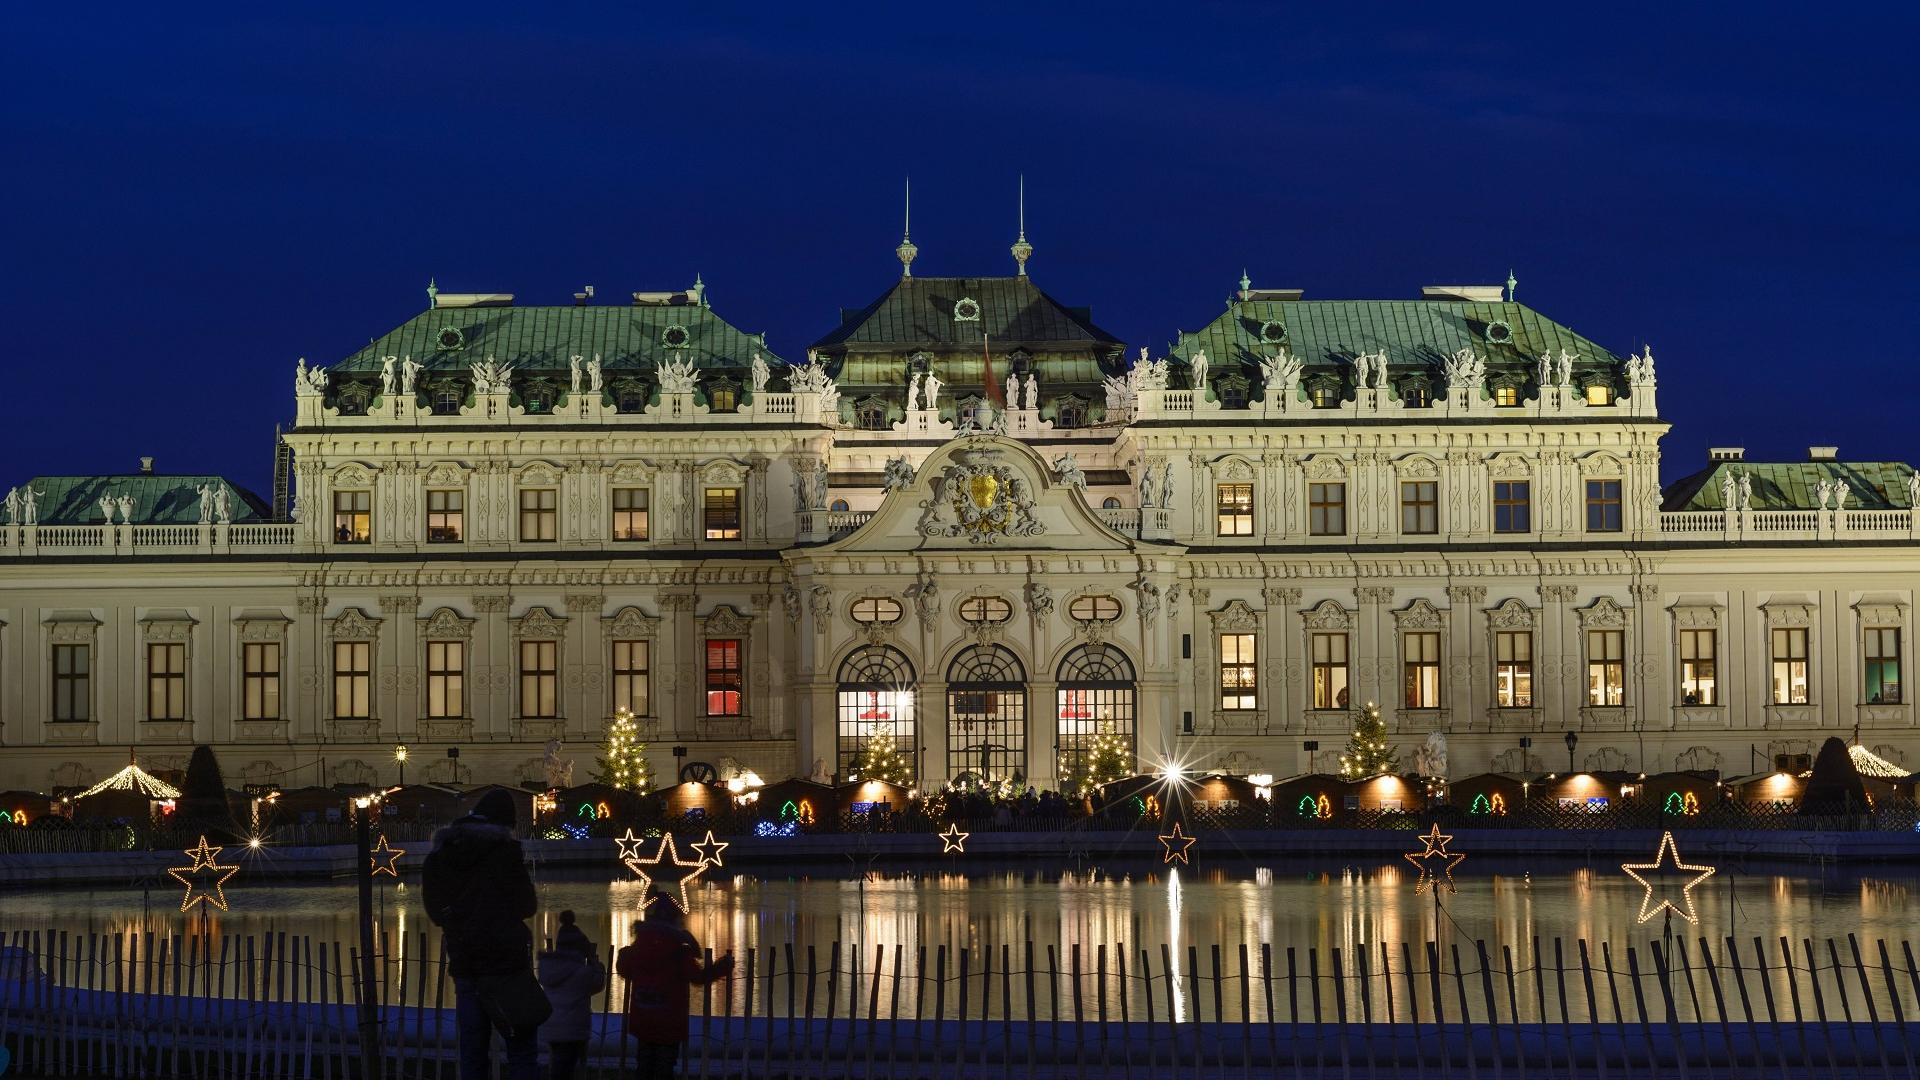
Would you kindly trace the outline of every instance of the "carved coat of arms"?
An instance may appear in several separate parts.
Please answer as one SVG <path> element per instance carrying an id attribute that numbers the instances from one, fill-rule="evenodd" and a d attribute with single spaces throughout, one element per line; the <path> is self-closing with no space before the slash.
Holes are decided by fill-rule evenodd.
<path id="1" fill-rule="evenodd" d="M 989 454 L 965 454 L 960 463 L 947 465 L 933 484 L 933 497 L 921 505 L 924 511 L 919 530 L 928 537 L 964 537 L 975 544 L 995 544 L 1000 538 L 1034 536 L 1044 531 L 1044 525 L 1036 519 L 1030 483 L 1009 466 L 992 461 Z"/>

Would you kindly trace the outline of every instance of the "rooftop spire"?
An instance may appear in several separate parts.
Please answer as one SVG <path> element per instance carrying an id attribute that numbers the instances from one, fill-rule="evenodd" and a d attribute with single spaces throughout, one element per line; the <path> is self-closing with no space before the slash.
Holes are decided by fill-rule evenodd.
<path id="1" fill-rule="evenodd" d="M 905 218 L 902 242 L 895 248 L 896 254 L 903 266 L 903 279 L 911 277 L 911 264 L 917 254 L 917 248 L 910 240 L 910 209 L 911 205 L 910 176 L 906 179 L 905 198 Z"/>
<path id="2" fill-rule="evenodd" d="M 1018 237 L 1010 252 L 1017 263 L 1018 276 L 1025 277 L 1027 273 L 1026 264 L 1033 251 L 1033 246 L 1027 242 L 1024 231 L 1024 177 L 1022 173 L 1019 182 L 1019 228 Z"/>
<path id="3" fill-rule="evenodd" d="M 429 299 L 430 307 L 437 306 L 437 298 L 438 290 L 436 280 L 430 277 L 429 285 L 427 286 L 426 293 Z"/>
<path id="4" fill-rule="evenodd" d="M 1509 275 L 1506 282 L 1507 294 L 1507 302 L 1512 303 L 1514 299 L 1517 283 L 1513 270 L 1510 268 Z"/>
<path id="5" fill-rule="evenodd" d="M 1246 269 L 1243 267 L 1242 274 L 1238 282 L 1239 288 L 1239 298 L 1243 301 L 1247 299 L 1250 293 L 1251 281 Z"/>

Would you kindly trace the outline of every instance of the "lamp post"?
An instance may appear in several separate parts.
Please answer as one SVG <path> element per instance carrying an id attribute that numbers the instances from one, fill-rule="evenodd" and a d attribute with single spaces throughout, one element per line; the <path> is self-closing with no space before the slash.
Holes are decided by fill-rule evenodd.
<path id="1" fill-rule="evenodd" d="M 370 1080 L 381 1080 L 382 1066 L 379 1045 L 379 1022 L 375 993 L 375 984 L 370 821 L 374 799 L 370 796 L 359 796 L 353 801 L 356 808 L 356 833 L 359 931 L 360 943 L 358 1022 L 362 1063 L 361 1076 Z"/>
<path id="2" fill-rule="evenodd" d="M 1570 731 L 1565 734 L 1564 740 L 1569 754 L 1569 767 L 1568 772 L 1570 776 L 1575 772 L 1575 749 L 1578 742 L 1578 734 Z"/>
<path id="3" fill-rule="evenodd" d="M 1530 771 L 1528 750 L 1531 746 L 1531 738 L 1523 735 L 1517 742 L 1522 752 L 1519 771 L 1524 774 Z"/>
<path id="4" fill-rule="evenodd" d="M 683 745 L 672 746 L 672 754 L 675 760 L 676 774 L 675 783 L 683 779 L 684 761 L 688 754 L 688 748 Z"/>
<path id="5" fill-rule="evenodd" d="M 394 747 L 393 755 L 398 767 L 398 786 L 405 787 L 404 772 L 409 753 L 408 748 L 405 744 L 399 744 Z"/>

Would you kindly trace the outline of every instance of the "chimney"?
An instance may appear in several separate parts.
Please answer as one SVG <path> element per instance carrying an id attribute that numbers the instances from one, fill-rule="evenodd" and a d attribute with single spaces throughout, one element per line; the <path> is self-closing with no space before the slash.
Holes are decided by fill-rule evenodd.
<path id="1" fill-rule="evenodd" d="M 1709 462 L 1739 462 L 1744 460 L 1744 447 L 1714 447 L 1709 449 Z"/>
<path id="2" fill-rule="evenodd" d="M 144 456 L 140 458 L 140 467 L 139 472 L 142 474 L 152 475 L 153 471 L 154 458 L 150 456 Z"/>
<path id="3" fill-rule="evenodd" d="M 1808 460 L 1816 462 L 1823 461 L 1836 461 L 1838 456 L 1838 448 L 1834 446 L 1810 446 L 1808 452 Z"/>

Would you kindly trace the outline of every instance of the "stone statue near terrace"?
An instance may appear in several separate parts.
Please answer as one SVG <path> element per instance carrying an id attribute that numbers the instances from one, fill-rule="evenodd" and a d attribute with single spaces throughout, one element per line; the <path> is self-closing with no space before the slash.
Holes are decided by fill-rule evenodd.
<path id="1" fill-rule="evenodd" d="M 1063 486 L 1075 488 L 1084 491 L 1087 484 L 1086 476 L 1072 453 L 1068 452 L 1061 455 L 1052 462 L 1055 482 Z"/>
<path id="2" fill-rule="evenodd" d="M 1015 373 L 1009 373 L 1004 384 L 1004 398 L 1007 409 L 1018 409 L 1020 405 L 1020 393 L 1021 387 L 1019 374 Z"/>
<path id="3" fill-rule="evenodd" d="M 1036 374 L 1029 372 L 1025 379 L 1025 387 L 1024 408 L 1028 410 L 1037 410 L 1039 406 L 1039 392 Z"/>
<path id="4" fill-rule="evenodd" d="M 1909 472 L 1907 479 L 1907 490 L 1910 508 L 1920 508 L 1920 470 Z"/>
<path id="5" fill-rule="evenodd" d="M 751 385 L 756 398 L 763 392 L 770 377 L 770 369 L 762 355 L 756 350 L 751 353 Z"/>
<path id="6" fill-rule="evenodd" d="M 102 496 L 97 502 L 103 514 L 103 522 L 108 525 L 112 523 L 115 511 L 115 505 L 113 499 L 109 496 Z M 206 524 L 205 510 L 203 508 L 201 523 Z"/>
<path id="7" fill-rule="evenodd" d="M 1268 391 L 1279 391 L 1282 395 L 1289 394 L 1296 387 L 1304 363 L 1285 349 L 1278 354 L 1262 358 L 1260 362 L 1265 386 Z"/>
<path id="8" fill-rule="evenodd" d="M 699 378 L 697 366 L 691 357 L 683 358 L 664 358 L 656 362 L 656 377 L 662 394 L 690 394 L 695 392 Z"/>
<path id="9" fill-rule="evenodd" d="M 1563 386 L 1570 386 L 1572 382 L 1572 371 L 1573 355 L 1563 348 L 1559 355 L 1557 369 L 1558 383 Z"/>
<path id="10" fill-rule="evenodd" d="M 1749 512 L 1752 508 L 1752 481 L 1750 472 L 1743 470 L 1739 479 L 1739 490 L 1740 510 Z"/>
<path id="11" fill-rule="evenodd" d="M 202 525 L 210 524 L 213 520 L 214 510 L 214 486 L 210 484 L 204 484 L 195 488 L 197 498 L 199 515 L 198 522 Z M 108 499 L 102 499 L 103 504 L 109 503 Z M 108 518 L 112 516 L 109 509 Z"/>
<path id="12" fill-rule="evenodd" d="M 543 769 L 548 789 L 567 788 L 573 786 L 574 759 L 561 759 L 560 752 L 562 745 L 559 739 L 548 740 L 545 746 L 543 760 Z"/>
<path id="13" fill-rule="evenodd" d="M 22 502 L 18 488 L 10 488 L 4 500 L 4 508 L 8 518 L 8 524 L 21 524 L 21 512 Z M 109 512 L 109 522 L 111 517 Z"/>
<path id="14" fill-rule="evenodd" d="M 1738 510 L 1737 480 L 1732 469 L 1722 472 L 1719 483 L 1723 509 L 1728 510 Z"/>
<path id="15" fill-rule="evenodd" d="M 1834 507 L 1836 511 L 1845 509 L 1850 493 L 1850 484 L 1843 478 L 1835 479 L 1834 490 Z"/>
<path id="16" fill-rule="evenodd" d="M 924 375 L 923 385 L 925 398 L 923 408 L 936 411 L 939 391 L 943 383 L 937 377 L 933 371 L 929 370 Z"/>
<path id="17" fill-rule="evenodd" d="M 132 496 L 121 496 L 116 501 L 121 514 L 123 524 L 133 524 L 135 501 Z M 34 512 L 30 505 L 30 513 Z"/>
<path id="18" fill-rule="evenodd" d="M 1197 405 L 1204 400 L 1208 386 L 1207 377 L 1209 362 L 1204 350 L 1196 350 L 1189 359 L 1189 372 L 1191 388 L 1194 392 L 1194 400 Z"/>
<path id="19" fill-rule="evenodd" d="M 213 495 L 215 520 L 220 524 L 225 525 L 231 524 L 232 520 L 229 489 L 223 484 L 215 487 Z"/>
<path id="20" fill-rule="evenodd" d="M 1833 489 L 1831 481 L 1823 476 L 1814 486 L 1814 492 L 1819 510 L 1828 510 L 1828 504 L 1831 498 Z"/>
<path id="21" fill-rule="evenodd" d="M 1173 485 L 1174 465 L 1171 459 L 1163 462 L 1161 481 L 1159 507 L 1164 508 L 1170 508 L 1173 496 Z"/>
<path id="22" fill-rule="evenodd" d="M 415 387 L 419 374 L 425 367 L 408 355 L 402 362 L 401 394 L 410 395 L 415 394 Z"/>
<path id="23" fill-rule="evenodd" d="M 884 467 L 882 487 L 884 493 L 909 487 L 914 481 L 915 471 L 911 462 L 903 455 L 889 458 Z"/>
<path id="24" fill-rule="evenodd" d="M 1417 775 L 1444 781 L 1448 774 L 1448 749 L 1445 735 L 1439 732 L 1431 732 L 1422 747 L 1416 751 L 1414 766 Z"/>
<path id="25" fill-rule="evenodd" d="M 38 500 L 43 493 L 37 491 L 29 486 L 23 490 L 21 497 L 21 524 L 28 525 L 36 525 Z"/>
<path id="26" fill-rule="evenodd" d="M 383 394 L 390 397 L 396 393 L 398 380 L 397 371 L 398 357 L 390 355 L 383 358 L 380 376 Z"/>
<path id="27" fill-rule="evenodd" d="M 583 380 L 583 357 L 579 355 L 570 355 L 569 360 L 569 393 L 576 395 L 581 393 Z"/>
<path id="28" fill-rule="evenodd" d="M 1158 490 L 1156 484 L 1155 467 L 1151 462 L 1143 465 L 1138 485 L 1140 505 L 1144 509 L 1157 505 Z"/>
<path id="29" fill-rule="evenodd" d="M 919 402 L 921 373 L 909 371 L 908 376 L 905 409 L 909 414 L 919 409 Z"/>

